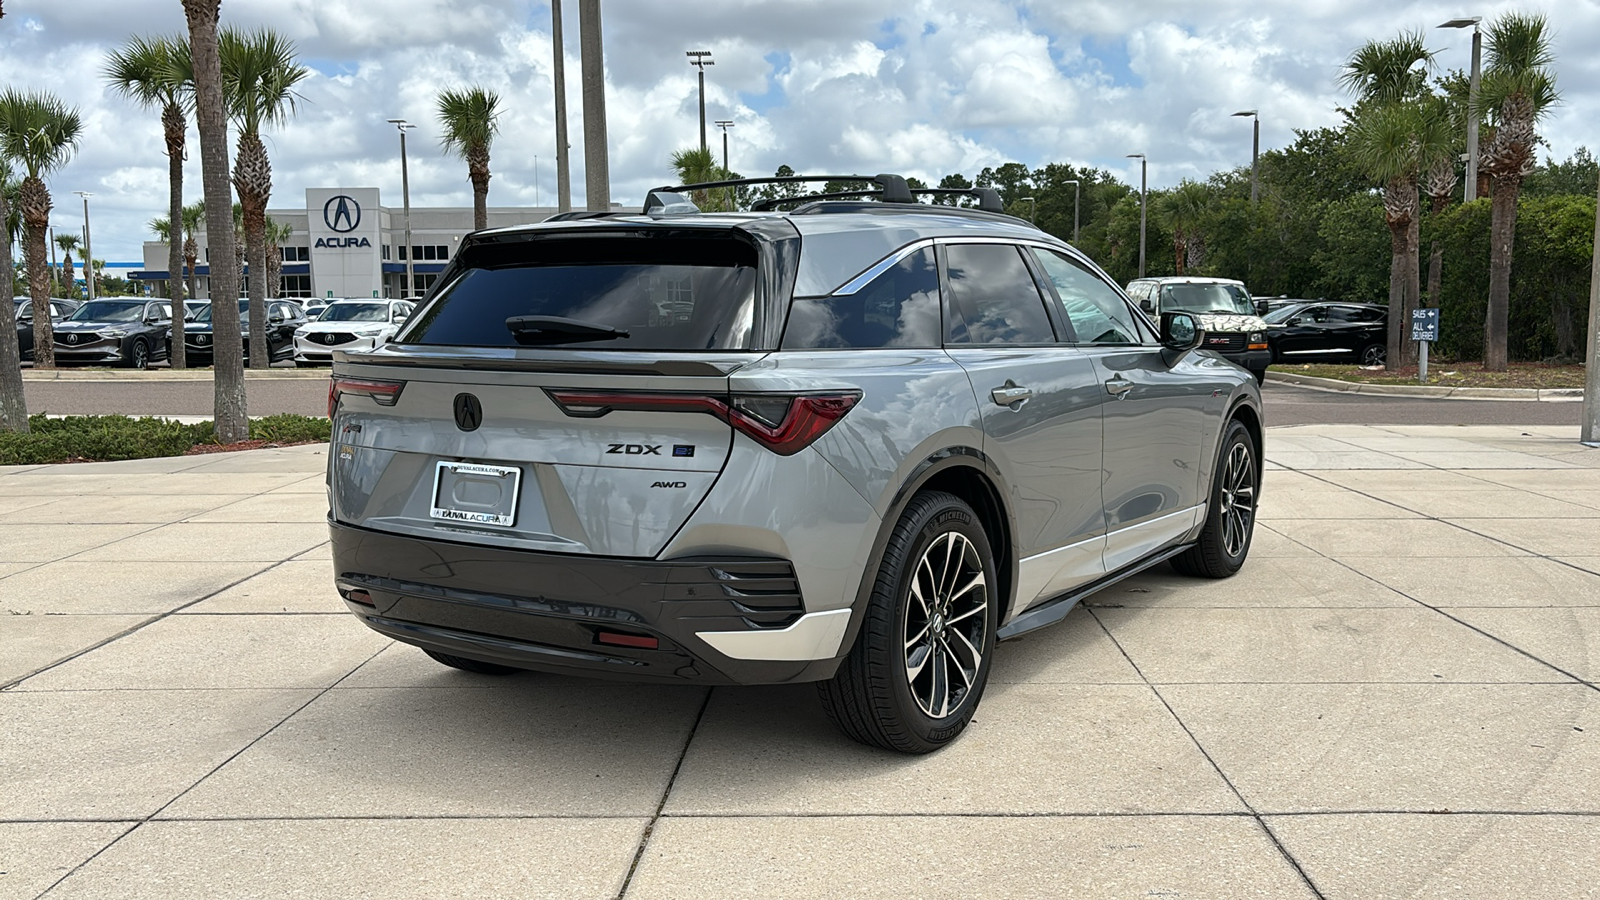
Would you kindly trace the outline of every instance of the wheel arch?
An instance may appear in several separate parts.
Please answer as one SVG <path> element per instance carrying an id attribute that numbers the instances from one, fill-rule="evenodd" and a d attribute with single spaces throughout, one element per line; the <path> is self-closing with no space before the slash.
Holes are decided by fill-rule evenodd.
<path id="1" fill-rule="evenodd" d="M 1003 624 L 1015 601 L 1018 567 L 1013 545 L 1015 530 L 1014 515 L 998 485 L 1005 483 L 997 465 L 979 449 L 968 446 L 953 446 L 933 454 L 917 465 L 896 491 L 888 506 L 870 552 L 852 607 L 851 621 L 840 647 L 841 655 L 848 652 L 857 638 L 866 605 L 876 580 L 889 537 L 910 501 L 921 492 L 932 490 L 944 491 L 961 499 L 973 508 L 990 542 L 1000 581 L 999 595 L 1003 602 L 996 621 Z"/>

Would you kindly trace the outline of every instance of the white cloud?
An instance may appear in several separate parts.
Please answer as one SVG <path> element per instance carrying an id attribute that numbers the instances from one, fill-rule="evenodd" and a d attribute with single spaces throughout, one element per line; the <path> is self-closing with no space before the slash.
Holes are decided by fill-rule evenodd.
<path id="1" fill-rule="evenodd" d="M 731 119 L 730 163 L 744 174 L 767 174 L 783 163 L 804 171 L 899 171 L 929 180 L 1014 160 L 1033 166 L 1055 161 L 1101 166 L 1136 180 L 1127 152 L 1148 152 L 1153 186 L 1249 163 L 1250 122 L 1229 117 L 1239 109 L 1260 108 L 1263 149 L 1287 145 L 1294 130 L 1336 123 L 1338 66 L 1361 41 L 1419 28 L 1446 69 L 1466 66 L 1468 34 L 1432 27 L 1460 12 L 1451 0 L 1431 0 L 1399 6 L 1372 0 L 1223 0 L 1205 5 L 1179 0 L 962 0 L 702 0 L 693 4 L 640 0 L 604 0 L 611 176 L 615 199 L 636 203 L 646 189 L 670 179 L 669 154 L 698 140 L 696 81 L 683 51 L 709 48 L 717 61 L 707 72 L 707 119 Z M 302 85 L 305 102 L 291 123 L 268 134 L 277 201 L 292 206 L 309 186 L 378 186 L 391 204 L 399 202 L 398 138 L 384 119 L 403 116 L 419 126 L 408 143 L 414 204 L 467 205 L 471 198 L 464 163 L 440 151 L 432 100 L 441 88 L 480 83 L 501 93 L 505 112 L 493 155 L 493 205 L 551 204 L 555 186 L 550 11 L 544 0 L 223 0 L 224 20 L 244 27 L 271 25 L 295 40 L 315 74 Z M 0 85 L 51 90 L 83 112 L 86 126 L 79 155 L 53 180 L 59 226 L 77 228 L 82 212 L 71 190 L 93 190 L 97 256 L 136 259 L 147 222 L 166 208 L 166 166 L 158 117 L 108 93 L 99 77 L 104 54 L 131 34 L 182 31 L 182 7 L 172 0 L 10 0 L 0 29 Z M 1564 102 L 1541 128 L 1557 157 L 1600 142 L 1593 110 L 1600 101 L 1600 59 L 1585 50 L 1600 41 L 1600 5 L 1549 4 Z M 578 4 L 566 0 L 565 43 L 575 200 L 584 190 Z M 191 130 L 186 192 L 199 196 L 197 139 Z M 1497 0 L 1474 11 L 1489 17 L 1522 4 Z M 712 128 L 707 138 L 720 153 L 720 134 Z"/>

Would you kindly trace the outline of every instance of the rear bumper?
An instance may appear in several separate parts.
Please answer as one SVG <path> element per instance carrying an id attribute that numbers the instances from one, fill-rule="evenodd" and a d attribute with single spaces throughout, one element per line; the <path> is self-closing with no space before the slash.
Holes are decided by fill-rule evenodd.
<path id="1" fill-rule="evenodd" d="M 847 609 L 805 614 L 792 568 L 784 559 L 701 558 L 664 561 L 587 557 L 495 548 L 394 535 L 330 521 L 336 582 L 348 608 L 369 627 L 399 641 L 450 654 L 525 668 L 630 680 L 712 684 L 758 684 L 829 679 L 837 668 L 851 612 Z M 659 647 L 650 649 L 602 643 L 601 635 L 654 638 Z M 368 593 L 372 606 L 349 600 L 352 589 Z"/>

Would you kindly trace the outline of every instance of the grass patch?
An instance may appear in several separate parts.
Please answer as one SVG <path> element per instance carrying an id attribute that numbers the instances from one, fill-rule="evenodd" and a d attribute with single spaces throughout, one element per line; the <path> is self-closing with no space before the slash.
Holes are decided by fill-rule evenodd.
<path id="1" fill-rule="evenodd" d="M 1505 372 L 1485 371 L 1479 362 L 1449 362 L 1430 360 L 1428 384 L 1433 386 L 1499 388 L 1554 389 L 1584 388 L 1585 368 L 1580 365 L 1549 365 L 1533 363 L 1512 363 Z M 1271 366 L 1272 371 L 1305 375 L 1359 383 L 1407 385 L 1418 385 L 1416 366 L 1393 370 L 1368 370 L 1352 365 L 1322 364 L 1276 365 Z"/>
<path id="2" fill-rule="evenodd" d="M 217 445 L 212 422 L 185 424 L 154 417 L 100 416 L 77 416 L 56 419 L 37 414 L 29 418 L 30 434 L 0 433 L 0 465 L 31 465 L 70 462 L 111 461 L 184 455 L 198 445 Z M 328 419 L 284 414 L 251 421 L 249 434 L 253 440 L 281 444 L 329 441 L 332 426 Z"/>

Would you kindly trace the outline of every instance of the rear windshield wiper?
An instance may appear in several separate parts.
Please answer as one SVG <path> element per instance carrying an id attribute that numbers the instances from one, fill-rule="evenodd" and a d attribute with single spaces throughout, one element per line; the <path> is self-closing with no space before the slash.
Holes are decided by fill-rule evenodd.
<path id="1" fill-rule="evenodd" d="M 554 316 L 529 315 L 508 317 L 505 321 L 506 326 L 513 334 L 519 344 L 556 343 L 626 338 L 631 335 L 628 331 L 601 324 Z"/>

